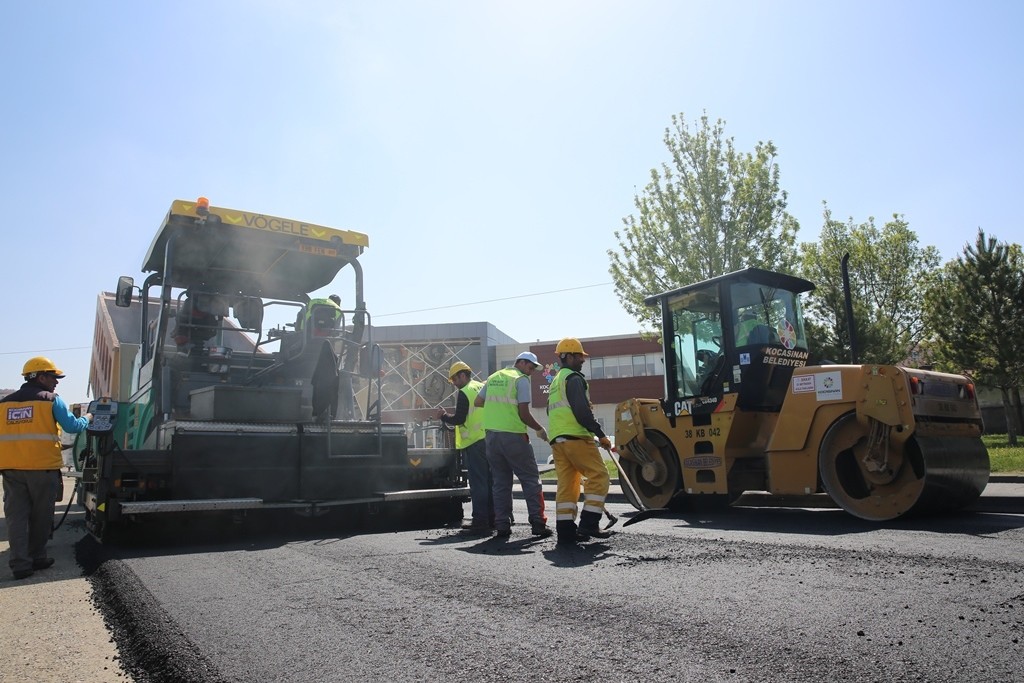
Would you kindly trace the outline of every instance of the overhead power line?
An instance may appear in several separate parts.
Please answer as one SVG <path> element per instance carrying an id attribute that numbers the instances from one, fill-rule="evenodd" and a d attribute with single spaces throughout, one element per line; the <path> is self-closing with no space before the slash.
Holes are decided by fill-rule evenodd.
<path id="1" fill-rule="evenodd" d="M 480 301 L 470 302 L 427 308 L 384 314 L 380 314 L 373 316 L 377 318 L 440 310 L 484 304 L 489 303 L 518 299 L 540 296 L 604 286 L 614 284 L 611 282 L 593 284 L 556 290 L 552 290 L 541 292 Z"/>
<path id="2" fill-rule="evenodd" d="M 36 349 L 25 351 L 12 351 L 0 352 L 0 355 L 29 354 L 40 353 L 47 353 L 57 351 L 80 350 L 87 350 L 93 348 L 90 346 L 81 346 L 77 347 L 54 348 L 50 349 Z"/>
<path id="3" fill-rule="evenodd" d="M 449 309 L 533 297 L 606 286 L 613 284 L 612 282 L 605 282 L 575 287 L 513 296 L 494 299 L 484 300 L 398 312 L 374 315 L 375 319 L 392 316 Z M 93 348 L 90 346 L 71 347 L 44 349 L 37 349 L 25 351 L 0 351 L 0 355 L 30 354 L 77 350 L 87 350 Z"/>

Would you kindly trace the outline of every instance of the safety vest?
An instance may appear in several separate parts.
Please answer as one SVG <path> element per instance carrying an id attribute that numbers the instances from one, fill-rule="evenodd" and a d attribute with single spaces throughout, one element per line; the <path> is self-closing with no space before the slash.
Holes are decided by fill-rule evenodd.
<path id="1" fill-rule="evenodd" d="M 566 394 L 566 382 L 569 376 L 576 374 L 583 378 L 582 374 L 562 366 L 550 384 L 548 396 L 548 435 L 550 440 L 560 436 L 575 436 L 593 439 L 595 435 L 578 423 L 574 415 Z M 587 398 L 589 402 L 589 388 L 584 377 L 584 384 Z"/>
<path id="2" fill-rule="evenodd" d="M 468 400 L 469 404 L 469 411 L 464 424 L 456 426 L 456 445 L 457 449 L 463 449 L 485 437 L 483 409 L 474 408 L 474 402 L 484 384 L 480 381 L 470 380 L 461 390 Z"/>
<path id="3" fill-rule="evenodd" d="M 519 415 L 516 387 L 517 380 L 525 375 L 515 367 L 509 367 L 493 373 L 488 379 L 486 385 L 486 399 L 483 420 L 484 430 L 526 434 L 527 426 L 521 419 Z"/>
<path id="4" fill-rule="evenodd" d="M 29 470 L 58 470 L 62 467 L 61 445 L 58 426 L 53 414 L 53 394 L 42 389 L 24 388 L 0 400 L 0 469 Z"/>
<path id="5" fill-rule="evenodd" d="M 316 298 L 311 300 L 307 303 L 303 320 L 303 327 L 308 327 L 315 307 L 319 305 L 331 307 L 333 316 L 332 320 L 336 321 L 340 319 L 341 315 L 341 310 L 337 303 L 328 298 Z"/>

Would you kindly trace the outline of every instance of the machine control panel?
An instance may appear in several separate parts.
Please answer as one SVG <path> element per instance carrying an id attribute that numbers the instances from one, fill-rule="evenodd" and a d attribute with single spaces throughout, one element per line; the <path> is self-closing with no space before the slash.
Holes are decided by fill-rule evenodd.
<path id="1" fill-rule="evenodd" d="M 91 402 L 88 409 L 93 417 L 88 429 L 92 433 L 107 433 L 112 431 L 116 422 L 118 407 L 118 403 L 107 397 L 101 397 Z"/>

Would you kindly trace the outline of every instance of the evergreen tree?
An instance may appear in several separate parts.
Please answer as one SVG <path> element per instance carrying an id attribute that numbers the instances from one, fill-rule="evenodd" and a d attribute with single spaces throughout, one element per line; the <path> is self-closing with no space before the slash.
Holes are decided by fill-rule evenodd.
<path id="1" fill-rule="evenodd" d="M 1020 245 L 1001 243 L 980 229 L 975 243 L 966 247 L 958 259 L 947 264 L 927 291 L 925 302 L 926 323 L 932 339 L 929 349 L 939 369 L 967 374 L 979 385 L 994 387 L 1000 390 L 1006 415 L 1009 441 L 1015 446 L 1021 427 L 1020 389 L 1024 379 L 1024 257 Z"/>

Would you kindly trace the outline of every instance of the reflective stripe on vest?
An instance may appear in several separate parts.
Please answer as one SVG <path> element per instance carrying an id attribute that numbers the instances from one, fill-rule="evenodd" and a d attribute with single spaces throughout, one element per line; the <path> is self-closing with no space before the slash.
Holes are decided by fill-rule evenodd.
<path id="1" fill-rule="evenodd" d="M 0 463 L 0 469 L 33 470 L 58 470 L 62 467 L 61 447 L 57 423 L 53 416 L 53 403 L 49 401 L 9 401 L 0 404 Z"/>
<path id="2" fill-rule="evenodd" d="M 474 402 L 484 384 L 476 380 L 470 380 L 461 390 L 468 400 L 469 408 L 465 423 L 456 427 L 456 445 L 457 449 L 463 449 L 484 438 L 485 434 L 483 419 L 484 419 L 483 410 L 474 407 Z"/>
<path id="3" fill-rule="evenodd" d="M 578 436 L 592 439 L 595 435 L 578 423 L 573 413 L 565 392 L 566 379 L 573 374 L 578 374 L 582 378 L 582 374 L 563 367 L 558 372 L 550 384 L 548 398 L 548 435 L 550 440 L 560 436 Z M 584 378 L 584 382 L 587 399 L 589 402 L 589 389 Z"/>
<path id="4" fill-rule="evenodd" d="M 487 379 L 483 422 L 485 430 L 526 434 L 528 429 L 519 416 L 516 386 L 518 378 L 526 376 L 513 366 L 495 372 Z"/>

